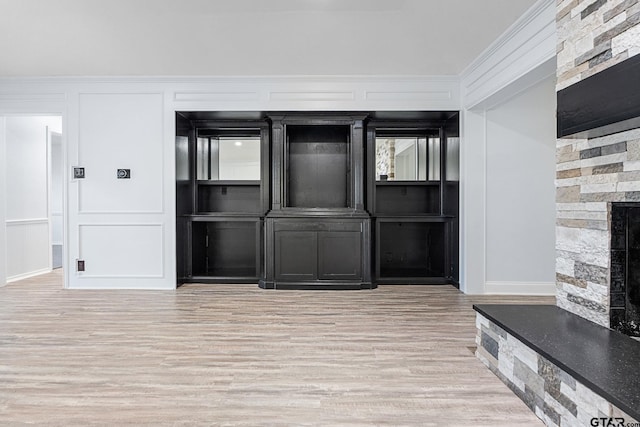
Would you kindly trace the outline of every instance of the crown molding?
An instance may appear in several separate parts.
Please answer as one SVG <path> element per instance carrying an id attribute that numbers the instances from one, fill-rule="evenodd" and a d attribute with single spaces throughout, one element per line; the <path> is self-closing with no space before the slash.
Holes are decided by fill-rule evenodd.
<path id="1" fill-rule="evenodd" d="M 503 89 L 510 86 L 542 65 L 555 58 L 556 54 L 556 0 L 539 0 L 470 64 L 460 75 L 463 106 L 468 109 L 476 107 Z"/>
<path id="2" fill-rule="evenodd" d="M 173 85 L 188 84 L 253 84 L 276 83 L 281 84 L 334 83 L 456 83 L 460 80 L 458 75 L 272 75 L 259 75 L 255 76 L 32 76 L 24 77 L 8 76 L 0 77 L 0 92 L 5 85 L 12 86 L 26 84 L 68 85 L 87 84 L 169 84 Z"/>

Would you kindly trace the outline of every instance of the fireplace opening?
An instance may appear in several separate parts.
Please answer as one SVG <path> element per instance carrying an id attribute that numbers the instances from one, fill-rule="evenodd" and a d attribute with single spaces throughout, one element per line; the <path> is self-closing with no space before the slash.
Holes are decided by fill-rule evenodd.
<path id="1" fill-rule="evenodd" d="M 611 220 L 611 262 L 610 321 L 611 328 L 631 336 L 640 337 L 640 203 L 612 203 Z"/>

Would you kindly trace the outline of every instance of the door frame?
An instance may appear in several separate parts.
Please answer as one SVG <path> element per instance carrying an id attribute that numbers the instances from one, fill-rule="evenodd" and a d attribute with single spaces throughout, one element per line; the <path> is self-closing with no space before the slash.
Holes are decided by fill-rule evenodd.
<path id="1" fill-rule="evenodd" d="M 32 105 L 4 105 L 0 104 L 0 215 L 0 226 L 2 230 L 0 234 L 0 287 L 5 286 L 7 282 L 6 272 L 7 267 L 6 202 L 7 187 L 6 166 L 6 121 L 6 117 L 23 117 L 56 116 L 61 118 L 62 137 L 61 143 L 63 162 L 63 183 L 62 187 L 63 193 L 62 213 L 63 233 L 63 252 L 62 256 L 63 272 L 63 288 L 68 288 L 69 279 L 68 256 L 68 236 L 66 232 L 68 228 L 68 181 L 66 172 L 68 168 L 67 154 L 68 150 L 67 135 L 67 118 L 66 105 L 62 104 L 54 107 L 40 107 L 37 102 Z M 47 157 L 47 216 L 49 220 L 49 268 L 52 264 L 51 242 L 50 187 L 50 145 L 49 130 L 46 131 Z"/>

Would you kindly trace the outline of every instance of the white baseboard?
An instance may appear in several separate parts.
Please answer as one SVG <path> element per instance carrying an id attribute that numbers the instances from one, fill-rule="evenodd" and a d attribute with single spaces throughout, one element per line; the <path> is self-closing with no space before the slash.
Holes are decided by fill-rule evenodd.
<path id="1" fill-rule="evenodd" d="M 49 273 L 52 271 L 49 267 L 44 269 L 35 271 L 21 274 L 13 276 L 7 278 L 7 283 L 9 283 L 18 281 L 33 277 L 44 274 Z"/>
<path id="2" fill-rule="evenodd" d="M 505 281 L 492 281 L 485 283 L 485 294 L 492 295 L 519 295 L 542 296 L 556 296 L 556 282 L 527 282 Z"/>

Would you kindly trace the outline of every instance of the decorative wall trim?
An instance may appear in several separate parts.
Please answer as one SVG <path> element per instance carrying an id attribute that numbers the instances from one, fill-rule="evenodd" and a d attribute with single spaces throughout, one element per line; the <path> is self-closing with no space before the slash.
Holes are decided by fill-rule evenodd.
<path id="1" fill-rule="evenodd" d="M 352 91 L 344 91 L 340 92 L 332 91 L 302 91 L 298 92 L 294 91 L 273 91 L 269 93 L 269 99 L 273 101 L 351 101 L 355 99 L 355 93 Z"/>
<path id="2" fill-rule="evenodd" d="M 194 91 L 192 92 L 176 92 L 174 95 L 174 100 L 179 102 L 184 101 L 192 102 L 197 101 L 205 102 L 234 101 L 243 102 L 259 100 L 259 93 L 255 91 L 251 91 L 243 92 L 239 91 L 217 92 L 200 92 Z"/>
<path id="3" fill-rule="evenodd" d="M 30 218 L 26 219 L 20 219 L 6 220 L 6 225 L 9 226 L 25 225 L 38 224 L 48 224 L 49 220 L 48 218 Z"/>
<path id="4" fill-rule="evenodd" d="M 50 102 L 52 101 L 63 102 L 67 100 L 66 93 L 27 93 L 17 92 L 13 93 L 9 92 L 7 93 L 0 93 L 0 102 Z"/>
<path id="5" fill-rule="evenodd" d="M 160 214 L 164 214 L 165 198 L 165 186 L 164 179 L 161 179 L 159 183 L 161 187 L 160 198 L 158 203 L 159 209 L 129 209 L 125 210 L 121 209 L 105 210 L 92 210 L 84 208 L 82 187 L 85 180 L 77 181 L 75 188 L 78 206 L 78 214 L 104 215 L 119 214 L 147 215 Z M 79 118 L 82 114 L 82 100 L 83 96 L 87 96 L 98 95 L 102 96 L 107 95 L 121 96 L 138 95 L 154 95 L 159 97 L 161 104 L 160 108 L 159 125 L 160 132 L 164 137 L 165 125 L 165 106 L 164 91 L 159 90 L 155 91 L 142 90 L 129 92 L 120 90 L 104 91 L 93 91 L 82 91 L 78 93 L 78 112 Z M 76 152 L 76 165 L 84 164 L 82 145 L 80 142 L 85 138 L 81 131 L 81 127 L 80 120 L 78 120 L 77 127 L 77 132 L 78 138 Z M 165 150 L 162 150 L 162 166 L 161 177 L 166 174 L 164 158 L 165 158 Z"/>
<path id="6" fill-rule="evenodd" d="M 77 229 L 78 230 L 76 235 L 77 239 L 78 257 L 84 259 L 82 252 L 82 228 L 95 227 L 158 227 L 161 238 L 161 244 L 163 256 L 160 262 L 160 266 L 161 274 L 92 274 L 84 272 L 80 273 L 76 273 L 78 279 L 131 279 L 135 280 L 142 279 L 164 279 L 166 270 L 165 259 L 167 249 L 165 246 L 165 228 L 163 223 L 154 222 L 144 223 L 133 223 L 129 222 L 113 223 L 108 223 L 103 222 L 99 223 L 82 223 L 78 224 Z M 114 284 L 115 289 L 119 287 L 119 284 Z M 74 284 L 73 288 L 80 288 Z M 90 263 L 90 260 L 84 260 Z"/>
<path id="7" fill-rule="evenodd" d="M 9 283 L 18 281 L 26 279 L 44 274 L 49 273 L 52 271 L 49 267 L 44 269 L 38 270 L 26 273 L 8 277 L 7 278 L 6 282 Z"/>
<path id="8" fill-rule="evenodd" d="M 390 109 L 460 110 L 460 78 L 456 76 L 422 76 L 392 75 L 386 76 L 350 75 L 346 76 L 241 76 L 173 77 L 144 76 L 136 77 L 117 76 L 113 77 L 56 77 L 0 78 L 0 110 L 3 106 L 3 93 L 13 99 L 17 94 L 27 99 L 31 97 L 37 98 L 39 92 L 56 91 L 70 96 L 74 93 L 144 93 L 165 91 L 170 95 L 166 100 L 167 104 L 172 103 L 176 110 L 204 111 L 209 109 L 230 110 L 276 110 L 280 109 L 357 110 Z"/>
<path id="9" fill-rule="evenodd" d="M 527 282 L 505 281 L 487 281 L 485 284 L 485 294 L 494 295 L 524 295 L 547 296 L 556 296 L 556 286 L 555 282 Z"/>
<path id="10" fill-rule="evenodd" d="M 464 107 L 468 109 L 473 108 L 493 95 L 530 73 L 538 67 L 551 59 L 555 59 L 556 51 L 556 0 L 539 0 L 461 73 L 461 87 Z"/>
<path id="11" fill-rule="evenodd" d="M 372 100 L 394 100 L 403 99 L 409 101 L 432 100 L 436 100 L 440 101 L 445 100 L 453 100 L 453 93 L 449 90 L 434 90 L 432 91 L 417 91 L 397 92 L 371 91 L 365 92 L 365 99 Z"/>

